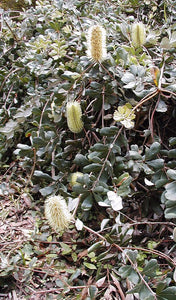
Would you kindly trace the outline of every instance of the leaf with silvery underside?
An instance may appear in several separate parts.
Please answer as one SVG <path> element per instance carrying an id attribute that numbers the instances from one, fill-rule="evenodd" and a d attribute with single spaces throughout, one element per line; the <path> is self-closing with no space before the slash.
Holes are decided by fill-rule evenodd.
<path id="1" fill-rule="evenodd" d="M 170 169 L 168 171 L 167 169 L 167 174 L 170 179 L 176 180 L 176 170 Z"/>
<path id="2" fill-rule="evenodd" d="M 176 201 L 176 181 L 166 184 L 165 188 L 166 190 L 165 196 L 167 200 L 174 201 Z"/>

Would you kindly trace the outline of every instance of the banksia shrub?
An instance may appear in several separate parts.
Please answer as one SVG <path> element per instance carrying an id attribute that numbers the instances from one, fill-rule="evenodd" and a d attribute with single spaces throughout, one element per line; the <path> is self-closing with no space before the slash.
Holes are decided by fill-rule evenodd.
<path id="1" fill-rule="evenodd" d="M 96 62 L 100 62 L 107 58 L 106 41 L 106 32 L 104 28 L 102 26 L 98 25 L 91 26 L 88 32 L 87 43 L 87 54 L 89 58 Z"/>
<path id="2" fill-rule="evenodd" d="M 45 216 L 49 223 L 52 228 L 57 231 L 62 231 L 68 228 L 70 223 L 72 219 L 72 216 L 69 211 L 65 200 L 62 196 L 58 195 L 60 196 L 51 196 L 46 199 L 45 204 Z"/>
<path id="3" fill-rule="evenodd" d="M 81 118 L 82 118 L 82 112 L 81 108 L 80 103 L 79 103 L 75 101 L 73 102 L 71 102 L 67 103 L 66 111 L 67 115 L 67 123 L 70 130 L 74 133 L 78 133 L 82 131 L 84 125 Z"/>
<path id="4" fill-rule="evenodd" d="M 145 45 L 146 37 L 145 25 L 141 22 L 137 23 L 135 23 L 132 25 L 131 34 L 132 40 L 132 44 L 133 44 L 135 48 L 138 48 L 141 47 L 144 43 Z"/>

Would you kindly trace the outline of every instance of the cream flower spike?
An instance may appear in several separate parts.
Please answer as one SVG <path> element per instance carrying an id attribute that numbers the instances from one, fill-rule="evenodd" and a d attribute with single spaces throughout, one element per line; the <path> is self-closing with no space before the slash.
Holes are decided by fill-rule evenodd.
<path id="1" fill-rule="evenodd" d="M 133 24 L 131 30 L 132 44 L 133 44 L 135 48 L 139 48 L 140 47 L 144 44 L 145 44 L 146 40 L 146 33 L 145 26 L 142 22 L 138 22 Z"/>
<path id="2" fill-rule="evenodd" d="M 74 133 L 78 133 L 82 131 L 84 124 L 82 120 L 82 112 L 80 103 L 76 102 L 77 101 L 67 102 L 66 112 L 67 116 L 67 124 L 70 130 Z"/>
<path id="3" fill-rule="evenodd" d="M 87 44 L 87 56 L 95 62 L 101 62 L 106 59 L 107 55 L 106 42 L 106 30 L 100 25 L 93 25 L 95 26 L 91 26 L 88 31 Z"/>
<path id="4" fill-rule="evenodd" d="M 49 223 L 52 228 L 56 231 L 63 231 L 68 228 L 70 223 L 73 218 L 71 214 L 68 209 L 65 199 L 61 196 L 60 195 L 56 196 L 51 196 L 46 199 L 45 204 L 45 216 Z"/>

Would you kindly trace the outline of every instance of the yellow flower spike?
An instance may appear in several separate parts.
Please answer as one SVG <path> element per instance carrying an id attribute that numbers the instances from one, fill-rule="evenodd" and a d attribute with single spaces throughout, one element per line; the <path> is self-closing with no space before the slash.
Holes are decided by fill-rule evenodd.
<path id="1" fill-rule="evenodd" d="M 107 58 L 106 40 L 106 32 L 104 28 L 102 26 L 98 25 L 93 25 L 95 26 L 91 26 L 88 32 L 87 43 L 87 56 L 91 59 L 96 62 L 100 62 Z"/>
<path id="2" fill-rule="evenodd" d="M 145 26 L 142 22 L 137 22 L 139 23 L 134 23 L 132 26 L 131 30 L 132 44 L 133 44 L 135 48 L 139 48 L 140 47 L 144 44 L 145 44 L 146 39 L 146 35 Z"/>
<path id="3" fill-rule="evenodd" d="M 134 121 L 131 120 L 135 119 L 135 115 L 132 111 L 132 107 L 130 103 L 126 103 L 125 105 L 121 106 L 118 107 L 118 111 L 117 109 L 114 113 L 113 118 L 116 122 L 120 122 L 125 128 L 130 129 L 134 127 Z"/>
<path id="4" fill-rule="evenodd" d="M 68 228 L 71 221 L 73 219 L 72 216 L 69 211 L 65 200 L 62 196 L 58 195 L 59 196 L 51 196 L 46 199 L 45 204 L 45 216 L 49 223 L 52 228 L 56 231 L 62 231 Z"/>
<path id="5" fill-rule="evenodd" d="M 81 108 L 80 103 L 79 103 L 75 101 L 73 102 L 71 102 L 67 103 L 66 111 L 67 115 L 67 123 L 70 130 L 74 133 L 78 133 L 82 131 L 84 125 L 81 118 L 82 118 L 82 112 Z"/>
<path id="6" fill-rule="evenodd" d="M 84 174 L 80 172 L 76 172 L 71 174 L 70 183 L 71 186 L 77 185 L 81 185 L 79 184 L 81 183 L 77 182 L 77 178 L 80 177 L 84 176 L 82 175 Z"/>

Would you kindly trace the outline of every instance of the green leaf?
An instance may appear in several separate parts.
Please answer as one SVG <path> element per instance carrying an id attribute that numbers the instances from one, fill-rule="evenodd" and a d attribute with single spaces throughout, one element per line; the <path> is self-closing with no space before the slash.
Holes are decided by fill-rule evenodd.
<path id="1" fill-rule="evenodd" d="M 135 285 L 135 287 L 127 292 L 127 294 L 130 294 L 139 293 L 139 299 L 144 300 L 155 300 L 156 298 L 146 286 L 143 282 L 138 283 L 140 284 Z"/>
<path id="2" fill-rule="evenodd" d="M 166 184 L 165 188 L 166 190 L 166 191 L 165 195 L 166 199 L 173 201 L 176 201 L 176 181 Z"/>
<path id="3" fill-rule="evenodd" d="M 122 197 L 125 197 L 129 195 L 130 193 L 130 185 L 132 181 L 132 177 L 130 176 L 123 181 L 122 182 L 118 189 L 118 190 L 117 194 Z"/>
<path id="4" fill-rule="evenodd" d="M 163 290 L 161 290 L 163 291 L 159 293 L 157 299 L 160 300 L 175 300 L 176 298 L 176 288 L 174 285 L 173 287 L 169 287 Z"/>
<path id="5" fill-rule="evenodd" d="M 158 295 L 166 288 L 167 284 L 166 282 L 160 282 L 157 284 L 156 291 L 157 296 Z"/>
<path id="6" fill-rule="evenodd" d="M 132 271 L 133 269 L 131 265 L 127 265 L 120 267 L 120 269 L 118 270 L 118 274 L 124 279 L 128 277 Z"/>
<path id="7" fill-rule="evenodd" d="M 82 154 L 77 154 L 75 157 L 74 161 L 73 159 L 73 163 L 74 163 L 79 166 L 84 166 L 88 164 L 89 162 L 87 158 L 83 155 Z"/>
<path id="8" fill-rule="evenodd" d="M 164 159 L 154 159 L 156 160 L 147 161 L 147 164 L 155 170 L 162 169 L 164 166 Z"/>
<path id="9" fill-rule="evenodd" d="M 94 265 L 95 264 L 85 262 L 84 263 L 83 262 L 84 266 L 91 270 L 94 270 L 98 268 Z"/>
<path id="10" fill-rule="evenodd" d="M 173 137 L 169 138 L 169 144 L 172 146 L 176 145 L 176 137 Z"/>
<path id="11" fill-rule="evenodd" d="M 133 263 L 136 263 L 137 255 L 138 255 L 138 251 L 136 250 L 129 250 L 128 249 L 127 254 Z"/>
<path id="12" fill-rule="evenodd" d="M 84 167 L 83 170 L 85 173 L 96 172 L 96 171 L 100 171 L 102 167 L 102 165 L 98 163 L 93 163 L 91 164 L 90 164 Z"/>
<path id="13" fill-rule="evenodd" d="M 130 158 L 136 160 L 142 160 L 142 156 L 140 155 L 138 151 L 130 150 L 129 153 Z"/>
<path id="14" fill-rule="evenodd" d="M 95 145 L 90 148 L 90 150 L 94 151 L 107 152 L 108 152 L 109 148 L 109 146 L 108 145 L 104 145 L 100 143 L 96 143 Z"/>
<path id="15" fill-rule="evenodd" d="M 97 299 L 95 298 L 98 292 L 98 290 L 96 286 L 92 285 L 89 287 L 89 295 L 91 300 Z"/>
<path id="16" fill-rule="evenodd" d="M 52 177 L 46 173 L 45 173 L 41 171 L 36 170 L 34 173 L 35 178 L 36 177 L 40 177 L 38 178 L 44 179 L 51 182 L 53 181 Z"/>
<path id="17" fill-rule="evenodd" d="M 72 248 L 68 245 L 62 242 L 60 242 L 60 244 L 62 252 L 63 255 L 67 255 L 71 253 L 72 252 Z"/>
<path id="18" fill-rule="evenodd" d="M 117 134 L 119 130 L 119 128 L 115 126 L 110 126 L 112 127 L 104 127 L 100 129 L 100 135 L 105 136 L 113 136 Z"/>
<path id="19" fill-rule="evenodd" d="M 87 251 L 89 252 L 87 253 L 90 253 L 100 248 L 101 248 L 102 244 L 103 246 L 103 241 L 98 241 L 100 242 L 97 242 L 90 246 Z"/>
<path id="20" fill-rule="evenodd" d="M 156 271 L 158 267 L 157 260 L 155 259 L 151 259 L 145 266 L 142 272 L 144 274 L 149 277 L 152 277 L 156 275 Z"/>
<path id="21" fill-rule="evenodd" d="M 166 219 L 169 219 L 176 218 L 176 205 L 175 203 L 175 207 L 167 208 L 165 209 L 164 214 Z"/>
<path id="22" fill-rule="evenodd" d="M 84 200 L 81 206 L 81 207 L 84 211 L 88 211 L 92 208 L 93 200 L 92 195 L 91 194 L 87 196 Z"/>
<path id="23" fill-rule="evenodd" d="M 36 148 L 42 147 L 46 146 L 46 140 L 45 142 L 42 138 L 36 137 L 34 138 L 33 139 L 33 143 Z"/>
<path id="24" fill-rule="evenodd" d="M 44 196 L 45 197 L 53 193 L 53 192 L 56 187 L 55 183 L 54 185 L 46 186 L 46 187 L 39 190 L 43 197 Z"/>
<path id="25" fill-rule="evenodd" d="M 171 149 L 173 150 L 169 150 L 168 155 L 169 158 L 174 158 L 175 160 L 176 156 L 176 149 Z"/>
<path id="26" fill-rule="evenodd" d="M 151 160 L 155 158 L 159 152 L 161 148 L 161 144 L 157 142 L 155 142 L 151 145 L 150 149 L 147 149 L 145 155 L 145 159 L 147 160 Z"/>
<path id="27" fill-rule="evenodd" d="M 174 180 L 176 180 L 176 170 L 169 169 L 168 171 L 167 169 L 167 173 L 168 177 Z"/>
<path id="28" fill-rule="evenodd" d="M 72 80 L 75 80 L 80 77 L 80 74 L 76 72 L 66 71 L 65 70 L 64 74 L 63 74 L 60 76 L 64 79 Z"/>

